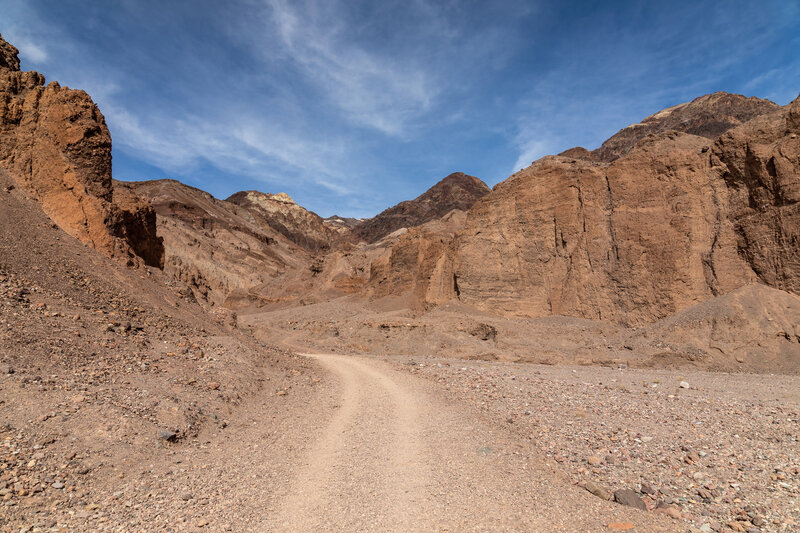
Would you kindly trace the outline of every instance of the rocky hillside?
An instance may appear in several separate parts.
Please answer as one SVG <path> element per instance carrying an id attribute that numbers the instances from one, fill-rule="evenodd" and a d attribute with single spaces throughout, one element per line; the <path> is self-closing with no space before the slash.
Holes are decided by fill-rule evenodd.
<path id="1" fill-rule="evenodd" d="M 408 228 L 417 226 L 442 217 L 454 209 L 467 211 L 478 199 L 491 192 L 487 185 L 477 178 L 458 172 L 449 175 L 414 200 L 405 201 L 382 212 L 373 218 L 364 221 L 352 228 L 351 237 L 356 241 L 362 240 L 368 243 L 372 243 L 401 228 Z"/>
<path id="2" fill-rule="evenodd" d="M 733 128 L 714 141 L 705 137 L 672 131 L 646 136 L 631 151 L 609 164 L 561 156 L 547 156 L 495 187 L 493 193 L 479 200 L 469 213 L 465 230 L 459 235 L 455 263 L 455 287 L 459 299 L 480 308 L 510 315 L 539 316 L 558 314 L 638 324 L 654 321 L 693 304 L 726 293 L 755 280 L 777 288 L 796 291 L 800 269 L 797 247 L 799 227 L 797 197 L 800 184 L 799 100 Z"/>
<path id="3" fill-rule="evenodd" d="M 289 240 L 260 216 L 261 210 L 253 211 L 234 203 L 217 199 L 205 192 L 173 180 L 155 180 L 142 182 L 116 182 L 117 189 L 128 191 L 154 207 L 158 220 L 158 236 L 164 240 L 165 254 L 164 270 L 167 274 L 184 283 L 197 299 L 212 305 L 223 305 L 231 295 L 241 296 L 288 271 L 307 269 L 311 261 L 308 251 Z"/>
<path id="4" fill-rule="evenodd" d="M 245 208 L 258 218 L 260 224 L 269 226 L 295 244 L 313 253 L 329 249 L 337 235 L 325 222 L 321 217 L 296 204 L 289 195 L 285 193 L 271 194 L 254 191 L 242 191 L 230 196 L 227 201 Z"/>
<path id="5" fill-rule="evenodd" d="M 581 148 L 573 148 L 562 154 L 568 156 L 600 161 L 611 162 L 630 152 L 637 143 L 649 135 L 671 131 L 683 132 L 713 140 L 732 128 L 742 124 L 756 117 L 776 111 L 780 106 L 768 100 L 721 92 L 701 96 L 689 102 L 670 107 L 645 118 L 641 122 L 627 126 L 604 142 L 601 147 L 591 152 Z"/>
<path id="6" fill-rule="evenodd" d="M 358 224 L 364 220 L 351 217 L 342 217 L 334 214 L 333 216 L 323 219 L 323 223 L 330 229 L 340 234 L 346 233 Z"/>
<path id="7" fill-rule="evenodd" d="M 260 345 L 244 332 L 231 326 L 227 314 L 207 313 L 183 293 L 183 287 L 154 268 L 130 269 L 110 260 L 53 225 L 39 203 L 24 192 L 4 170 L 0 171 L 0 406 L 4 502 L 0 525 L 2 531 L 102 531 L 110 524 L 127 531 L 152 531 L 157 516 L 174 515 L 173 523 L 184 523 L 208 512 L 205 502 L 189 501 L 180 493 L 197 492 L 214 484 L 188 481 L 183 489 L 173 474 L 176 453 L 196 457 L 211 439 L 225 437 L 225 427 L 238 425 L 238 416 L 252 417 L 258 405 L 274 411 L 258 415 L 267 421 L 288 411 L 275 392 L 290 385 L 285 377 L 304 371 L 292 356 Z M 155 486 L 167 479 L 171 489 L 156 498 L 132 487 Z M 230 444 L 221 444 L 230 458 Z"/>
<path id="8" fill-rule="evenodd" d="M 55 81 L 45 85 L 45 77 L 36 72 L 23 72 L 19 70 L 18 50 L 0 37 L 0 164 L 25 192 L 38 200 L 49 217 L 67 233 L 110 256 L 118 257 L 132 264 L 143 262 L 158 267 L 163 261 L 163 248 L 155 232 L 155 215 L 150 207 L 125 194 L 115 194 L 111 179 L 111 139 L 103 116 L 86 92 L 62 87 Z"/>

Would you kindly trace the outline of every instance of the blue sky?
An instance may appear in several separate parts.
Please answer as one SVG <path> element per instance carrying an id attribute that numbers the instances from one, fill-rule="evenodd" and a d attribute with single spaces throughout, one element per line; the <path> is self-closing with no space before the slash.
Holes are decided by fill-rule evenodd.
<path id="1" fill-rule="evenodd" d="M 105 115 L 113 137 L 114 177 L 127 180 L 172 177 L 223 198 L 244 188 L 289 193 L 298 203 L 323 215 L 370 216 L 397 202 L 415 197 L 453 170 L 470 173 L 493 185 L 539 157 L 578 145 L 592 149 L 621 128 L 663 108 L 718 90 L 765 97 L 784 105 L 800 93 L 800 1 L 487 1 L 226 0 L 158 1 L 0 0 L 0 33 L 20 49 L 23 69 L 41 71 L 48 79 L 89 92 Z"/>

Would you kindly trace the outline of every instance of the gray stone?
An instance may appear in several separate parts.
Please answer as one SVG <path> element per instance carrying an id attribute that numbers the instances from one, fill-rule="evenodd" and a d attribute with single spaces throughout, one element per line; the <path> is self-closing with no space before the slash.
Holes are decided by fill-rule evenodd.
<path id="1" fill-rule="evenodd" d="M 169 442 L 176 442 L 178 439 L 178 434 L 176 431 L 165 429 L 160 434 L 160 439 Z"/>
<path id="2" fill-rule="evenodd" d="M 644 502 L 636 493 L 636 492 L 630 489 L 619 489 L 614 492 L 614 501 L 620 504 L 642 510 L 646 511 L 647 508 Z"/>

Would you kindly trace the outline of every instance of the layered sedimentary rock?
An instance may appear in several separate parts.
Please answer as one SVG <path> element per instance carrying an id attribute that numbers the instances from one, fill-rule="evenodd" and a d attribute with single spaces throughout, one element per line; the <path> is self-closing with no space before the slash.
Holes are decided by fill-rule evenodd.
<path id="1" fill-rule="evenodd" d="M 333 215 L 322 220 L 325 226 L 339 234 L 346 234 L 354 227 L 364 221 L 361 219 L 350 217 L 342 217 L 337 215 Z"/>
<path id="2" fill-rule="evenodd" d="M 545 157 L 502 183 L 473 207 L 457 243 L 453 283 L 459 299 L 474 306 L 508 315 L 535 316 L 558 314 L 610 320 L 633 325 L 651 322 L 699 302 L 727 293 L 757 279 L 776 288 L 797 291 L 800 266 L 798 259 L 798 195 L 800 191 L 800 100 L 729 130 L 713 143 L 704 137 L 671 131 L 646 137 L 625 155 L 610 163 L 558 156 Z"/>
<path id="3" fill-rule="evenodd" d="M 317 252 L 329 249 L 337 234 L 325 224 L 323 219 L 317 215 L 296 204 L 288 194 L 284 193 L 272 194 L 255 191 L 242 191 L 230 196 L 227 201 L 245 208 L 259 218 L 259 222 L 270 226 L 292 242 L 311 252 Z"/>
<path id="4" fill-rule="evenodd" d="M 165 272 L 188 285 L 199 300 L 215 305 L 224 305 L 232 294 L 238 299 L 247 298 L 249 291 L 289 272 L 308 270 L 312 256 L 302 247 L 289 240 L 260 216 L 261 210 L 252 211 L 235 203 L 217 199 L 205 192 L 173 180 L 155 180 L 142 182 L 118 182 L 117 189 L 128 190 L 154 207 L 158 217 L 158 234 L 165 242 Z M 263 299 L 272 298 L 273 294 L 262 294 Z"/>
<path id="5" fill-rule="evenodd" d="M 18 50 L 0 38 L 0 163 L 26 192 L 38 200 L 49 217 L 69 234 L 104 253 L 136 263 L 142 258 L 148 265 L 161 266 L 163 251 L 155 232 L 155 215 L 150 207 L 129 197 L 116 200 L 111 180 L 111 139 L 102 114 L 88 95 L 82 91 L 68 89 L 53 81 L 46 86 L 44 76 L 35 72 L 20 72 Z"/>
<path id="6" fill-rule="evenodd" d="M 356 241 L 375 242 L 401 228 L 415 227 L 444 216 L 452 210 L 469 210 L 477 200 L 490 192 L 489 187 L 478 178 L 459 172 L 449 175 L 414 200 L 404 201 L 353 227 L 351 237 Z"/>

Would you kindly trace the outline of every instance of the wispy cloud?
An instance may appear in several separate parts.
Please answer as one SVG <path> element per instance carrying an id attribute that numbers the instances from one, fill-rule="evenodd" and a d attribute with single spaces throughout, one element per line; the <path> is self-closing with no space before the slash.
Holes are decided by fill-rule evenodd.
<path id="1" fill-rule="evenodd" d="M 135 180 L 142 172 L 178 178 L 223 197 L 242 187 L 287 192 L 322 214 L 368 215 L 421 192 L 453 170 L 465 170 L 494 183 L 542 156 L 578 145 L 594 148 L 620 128 L 660 109 L 714 90 L 748 91 L 779 100 L 800 86 L 797 50 L 800 39 L 790 26 L 800 13 L 785 2 L 766 0 L 766 7 L 737 0 L 722 5 L 679 3 L 665 7 L 656 3 L 624 2 L 611 8 L 602 3 L 568 0 L 563 2 L 420 0 L 246 0 L 178 2 L 126 0 L 105 4 L 40 0 L 4 0 L 0 31 L 22 49 L 23 66 L 90 93 L 106 116 L 115 143 L 115 175 Z M 738 22 L 747 17 L 747 29 Z"/>
<path id="2" fill-rule="evenodd" d="M 368 43 L 359 43 L 352 39 L 353 29 L 341 17 L 347 10 L 341 3 L 333 1 L 289 2 L 285 0 L 266 0 L 264 4 L 266 22 L 276 29 L 283 52 L 302 73 L 306 81 L 316 88 L 320 96 L 339 108 L 346 119 L 391 136 L 403 136 L 413 121 L 430 110 L 440 90 L 432 72 L 416 62 L 417 58 L 396 54 L 379 53 L 370 48 Z M 275 50 L 265 46 L 262 36 L 268 28 L 250 28 L 251 37 L 271 56 Z M 263 17 L 258 23 L 265 24 Z"/>
<path id="3" fill-rule="evenodd" d="M 645 8 L 637 13 L 621 12 L 619 16 L 627 17 L 623 24 L 614 11 L 603 11 L 585 22 L 592 25 L 593 31 L 579 22 L 570 29 L 577 34 L 573 40 L 568 32 L 553 52 L 559 59 L 555 66 L 532 82 L 530 90 L 520 101 L 516 130 L 512 138 L 518 154 L 514 169 L 529 165 L 532 157 L 556 153 L 577 145 L 592 149 L 618 130 L 663 108 L 690 100 L 700 95 L 720 90 L 743 92 L 759 89 L 762 97 L 777 96 L 776 88 L 800 84 L 800 61 L 792 51 L 791 62 L 778 61 L 779 68 L 764 59 L 773 55 L 776 46 L 796 50 L 800 37 L 790 42 L 781 39 L 780 27 L 791 23 L 792 17 L 779 17 L 777 12 L 785 8 L 781 3 L 758 7 L 744 3 L 733 3 L 711 7 L 707 5 L 683 4 L 667 10 Z M 761 73 L 749 80 L 731 75 L 749 71 Z M 742 33 L 739 21 L 747 16 L 750 31 Z"/>

